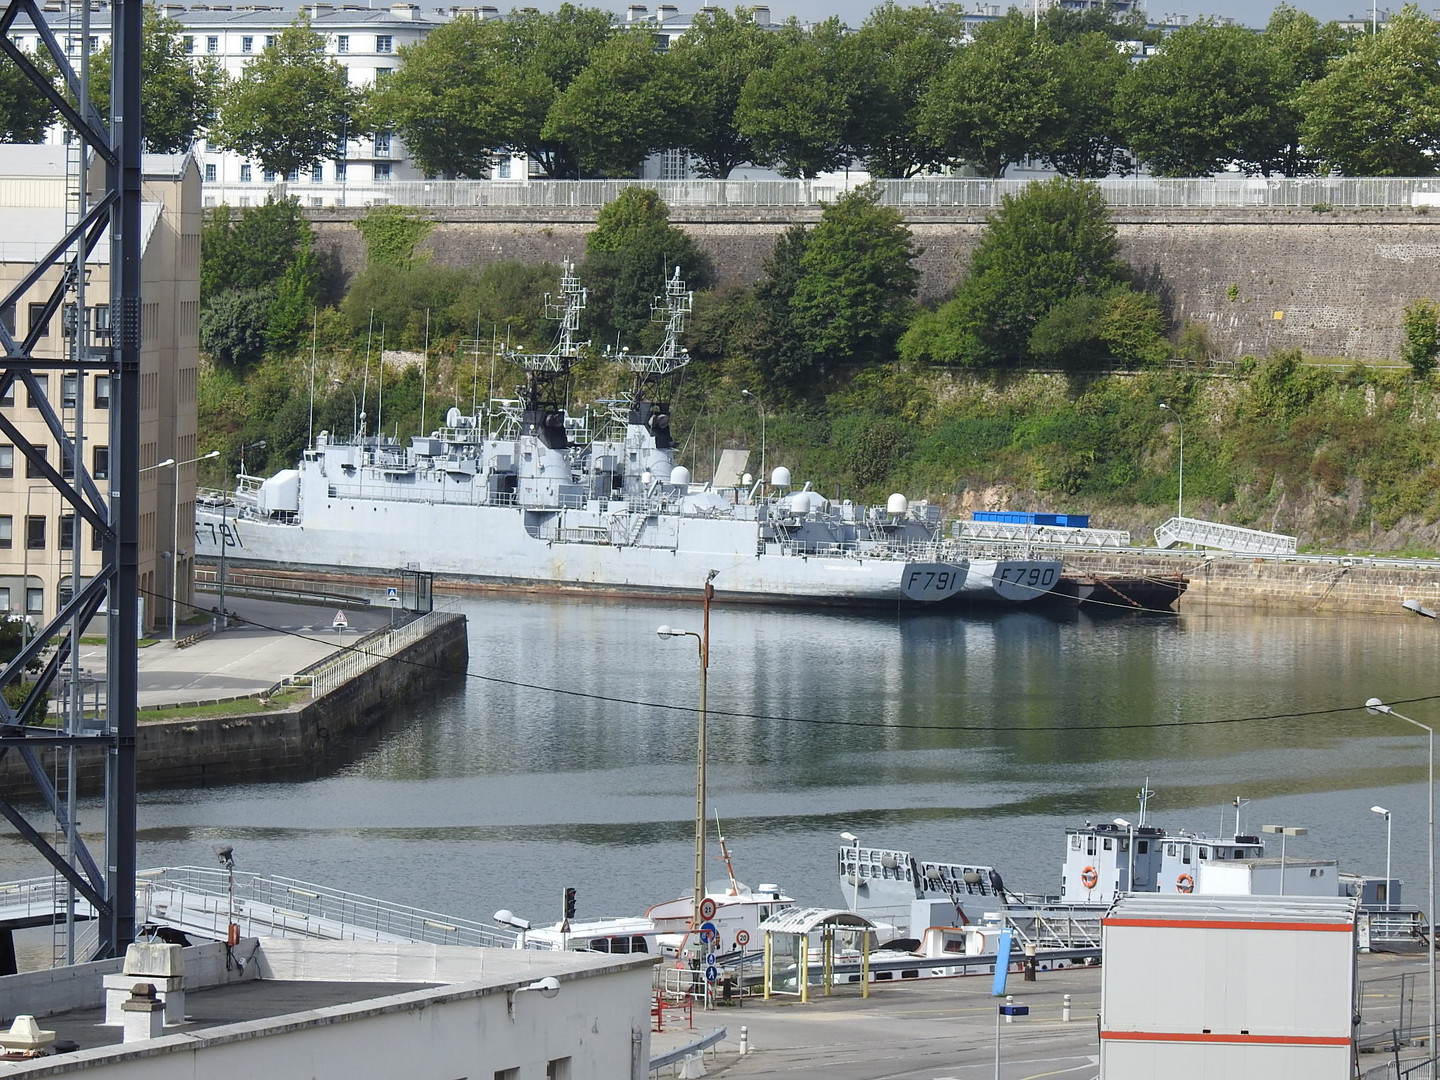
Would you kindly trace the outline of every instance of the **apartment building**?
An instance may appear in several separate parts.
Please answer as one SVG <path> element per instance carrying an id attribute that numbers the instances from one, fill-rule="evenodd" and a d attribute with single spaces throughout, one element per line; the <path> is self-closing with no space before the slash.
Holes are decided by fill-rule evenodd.
<path id="1" fill-rule="evenodd" d="M 183 618 L 191 597 L 194 499 L 196 443 L 201 186 L 199 166 L 191 155 L 146 155 L 143 173 L 141 406 L 139 516 L 139 583 L 146 627 L 151 628 L 169 621 L 172 594 L 178 598 Z M 99 539 L 83 524 L 15 446 L 0 444 L 0 610 L 27 613 L 37 624 L 52 617 L 71 594 L 74 559 L 78 548 L 82 582 L 94 574 L 100 563 Z M 62 146 L 0 145 L 0 286 L 8 292 L 64 234 L 79 176 L 74 154 Z M 67 432 L 77 439 L 78 458 L 104 493 L 111 478 L 109 376 L 62 369 L 37 372 L 38 388 L 53 403 Z M 110 283 L 108 243 L 101 241 L 88 261 L 84 313 L 92 347 L 103 348 L 110 342 Z M 75 471 L 45 427 L 30 391 L 17 385 L 0 403 L 0 408 L 66 477 Z M 17 333 L 28 333 L 62 271 L 53 266 L 2 316 Z M 44 326 L 34 356 L 63 361 L 71 356 L 67 323 L 75 308 L 69 304 Z M 167 459 L 180 464 L 155 467 Z"/>

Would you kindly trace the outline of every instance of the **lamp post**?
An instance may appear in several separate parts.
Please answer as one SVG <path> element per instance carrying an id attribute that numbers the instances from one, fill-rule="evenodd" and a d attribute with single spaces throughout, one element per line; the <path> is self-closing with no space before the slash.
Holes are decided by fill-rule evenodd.
<path id="1" fill-rule="evenodd" d="M 1293 836 L 1297 837 L 1307 835 L 1309 829 L 1302 827 L 1275 825 L 1263 825 L 1262 831 L 1269 834 L 1277 834 L 1281 836 L 1281 845 L 1280 886 L 1279 895 L 1285 896 L 1286 839 Z"/>
<path id="2" fill-rule="evenodd" d="M 763 493 L 769 479 L 766 469 L 766 409 L 764 401 L 748 389 L 741 389 L 741 395 L 753 400 L 757 406 L 761 421 L 761 489 Z"/>
<path id="3" fill-rule="evenodd" d="M 1437 1055 L 1437 1024 L 1435 906 L 1435 782 L 1434 729 L 1429 726 L 1397 712 L 1377 698 L 1370 698 L 1365 705 L 1371 714 L 1383 713 L 1396 717 L 1426 731 L 1429 737 L 1428 758 L 1428 840 L 1427 844 L 1428 864 L 1428 900 L 1427 917 L 1430 923 L 1428 928 L 1429 952 L 1429 987 L 1430 1007 L 1428 1048 L 1431 1055 L 1430 1080 L 1440 1080 L 1440 1059 Z"/>
<path id="4" fill-rule="evenodd" d="M 1179 435 L 1179 448 L 1178 457 L 1179 471 L 1177 503 L 1177 518 L 1183 517 L 1183 480 L 1184 458 L 1184 435 L 1183 422 L 1179 414 L 1165 402 L 1160 402 L 1159 408 L 1170 412 L 1174 417 L 1177 424 Z"/>
<path id="5" fill-rule="evenodd" d="M 852 900 L 851 912 L 858 912 L 858 891 L 860 875 L 859 870 L 859 838 L 854 834 L 847 831 L 840 834 L 842 840 L 854 846 L 854 856 Z"/>
<path id="6" fill-rule="evenodd" d="M 1113 819 L 1115 824 L 1128 829 L 1128 854 L 1126 887 L 1125 891 L 1130 892 L 1135 891 L 1133 878 L 1135 861 L 1134 844 L 1134 825 L 1128 820 L 1118 817 Z"/>
<path id="7" fill-rule="evenodd" d="M 705 896 L 705 862 L 706 754 L 707 750 L 706 719 L 706 694 L 709 657 L 709 613 L 714 591 L 712 581 L 719 571 L 709 570 L 704 586 L 702 630 L 700 634 L 662 625 L 656 630 L 660 637 L 690 636 L 696 638 L 700 668 L 698 736 L 697 754 L 694 892 L 692 918 L 692 933 L 698 933 L 701 924 L 700 907 Z"/>
<path id="8" fill-rule="evenodd" d="M 1385 808 L 1377 805 L 1370 808 L 1372 812 L 1383 815 L 1386 824 L 1387 838 L 1386 873 L 1386 907 L 1387 911 L 1391 909 L 1391 891 L 1392 887 L 1391 870 L 1391 837 L 1392 819 L 1391 812 Z"/>
<path id="9" fill-rule="evenodd" d="M 218 449 L 193 459 L 177 462 L 170 460 L 170 467 L 174 469 L 173 478 L 174 503 L 173 508 L 172 539 L 171 612 L 172 644 L 178 640 L 178 591 L 180 550 L 178 545 L 180 524 L 179 517 L 180 502 L 179 469 L 183 466 L 218 457 L 220 453 Z"/>

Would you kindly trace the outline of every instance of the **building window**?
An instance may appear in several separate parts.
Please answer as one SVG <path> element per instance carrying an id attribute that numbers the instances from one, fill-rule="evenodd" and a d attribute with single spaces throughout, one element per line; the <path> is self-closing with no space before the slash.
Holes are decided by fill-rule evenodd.
<path id="1" fill-rule="evenodd" d="M 78 392 L 78 373 L 71 372 L 62 375 L 62 408 L 73 409 L 77 406 Z"/>
<path id="2" fill-rule="evenodd" d="M 108 479 L 110 460 L 109 446 L 94 446 L 92 450 L 92 478 L 96 480 Z"/>
<path id="3" fill-rule="evenodd" d="M 62 479 L 73 480 L 75 471 L 74 469 L 73 452 L 69 443 L 62 443 L 60 448 L 61 450 L 61 467 L 60 474 Z"/>
<path id="4" fill-rule="evenodd" d="M 252 166 L 248 163 L 240 165 L 240 181 L 243 183 L 248 183 L 252 181 Z"/>
<path id="5" fill-rule="evenodd" d="M 394 69 L 389 67 L 384 67 L 375 69 L 375 86 L 381 86 L 387 78 L 392 74 Z"/>
<path id="6" fill-rule="evenodd" d="M 27 400 L 30 408 L 38 408 L 38 399 L 48 397 L 48 375 L 43 373 L 34 374 L 36 389 L 27 389 Z"/>
<path id="7" fill-rule="evenodd" d="M 248 34 L 241 37 L 241 49 L 242 53 L 249 53 L 253 52 L 254 38 Z"/>
<path id="8" fill-rule="evenodd" d="M 13 516 L 9 515 L 0 515 L 0 549 L 10 549 L 13 544 Z M 6 606 L 8 610 L 8 602 Z"/>
<path id="9" fill-rule="evenodd" d="M 391 154 L 391 133 L 382 131 L 375 134 L 373 143 L 375 156 L 380 157 L 389 157 Z"/>
<path id="10" fill-rule="evenodd" d="M 97 336 L 108 339 L 111 333 L 110 304 L 96 304 L 91 309 L 91 314 L 94 332 Z"/>
<path id="11" fill-rule="evenodd" d="M 501 159 L 498 165 L 498 178 L 503 179 L 510 179 L 512 176 L 512 159 L 508 158 Z"/>
<path id="12" fill-rule="evenodd" d="M 274 35 L 265 35 L 265 48 L 270 49 L 274 47 L 276 39 Z"/>
<path id="13" fill-rule="evenodd" d="M 206 182 L 212 183 L 217 181 L 218 175 L 217 165 L 208 162 L 204 167 L 204 178 Z"/>
<path id="14" fill-rule="evenodd" d="M 11 609 L 11 591 L 9 587 L 0 587 L 0 611 L 9 612 Z"/>
<path id="15" fill-rule="evenodd" d="M 218 44 L 218 36 L 207 36 L 206 41 L 206 52 L 212 54 L 218 53 L 219 49 Z"/>
<path id="16" fill-rule="evenodd" d="M 299 181 L 299 168 L 293 168 L 286 173 L 285 177 L 285 181 L 289 183 L 295 183 Z"/>
<path id="17" fill-rule="evenodd" d="M 14 455 L 15 451 L 13 445 L 4 445 L 0 447 L 0 478 L 12 478 L 14 474 Z"/>
<path id="18" fill-rule="evenodd" d="M 74 549 L 74 540 L 75 518 L 73 514 L 66 514 L 61 516 L 59 538 L 61 551 L 70 551 Z"/>
<path id="19" fill-rule="evenodd" d="M 188 54 L 193 54 L 195 50 L 195 40 L 193 36 L 188 35 L 184 37 L 184 51 Z"/>
<path id="20" fill-rule="evenodd" d="M 111 387 L 109 375 L 96 375 L 94 385 L 93 404 L 96 409 L 106 410 L 110 409 L 110 397 Z"/>
<path id="21" fill-rule="evenodd" d="M 571 1057 L 550 1060 L 547 1064 L 546 1080 L 571 1080 Z"/>
<path id="22" fill-rule="evenodd" d="M 9 407 L 13 407 L 15 403 L 15 397 L 14 380 L 10 384 L 4 391 L 3 395 L 0 395 L 0 406 Z"/>
<path id="23" fill-rule="evenodd" d="M 26 461 L 26 478 L 32 478 L 41 477 L 43 476 L 33 459 L 27 456 Z M 38 446 L 34 448 L 39 458 L 43 461 L 48 458 L 48 446 Z"/>
<path id="24" fill-rule="evenodd" d="M 49 337 L 49 320 L 46 315 L 46 305 L 42 303 L 29 303 L 29 327 L 32 334 L 38 329 L 38 337 Z"/>
<path id="25" fill-rule="evenodd" d="M 391 165 L 388 163 L 377 163 L 374 167 L 374 172 L 373 176 L 375 181 L 389 181 L 391 178 Z"/>
<path id="26" fill-rule="evenodd" d="M 46 519 L 44 515 L 29 515 L 26 519 L 26 548 L 32 550 L 43 550 L 46 545 Z"/>
<path id="27" fill-rule="evenodd" d="M 348 54 L 350 50 L 350 40 L 349 35 L 338 35 L 337 40 L 337 53 L 342 54 Z"/>
<path id="28" fill-rule="evenodd" d="M 91 532 L 91 548 L 94 552 L 103 550 L 103 537 L 100 529 L 92 527 Z"/>
<path id="29" fill-rule="evenodd" d="M 43 588 L 39 587 L 26 589 L 26 603 L 27 613 L 36 617 L 43 615 Z"/>
<path id="30" fill-rule="evenodd" d="M 273 183 L 276 179 L 276 174 L 273 170 L 265 169 L 263 173 L 263 180 L 267 183 Z"/>
<path id="31" fill-rule="evenodd" d="M 347 178 L 347 164 L 342 161 L 336 163 L 334 169 L 334 174 L 336 182 L 344 182 Z"/>
<path id="32" fill-rule="evenodd" d="M 316 164 L 311 171 L 311 182 L 317 184 L 324 183 L 324 171 L 322 165 Z"/>
<path id="33" fill-rule="evenodd" d="M 375 52 L 383 54 L 390 54 L 393 50 L 393 40 L 391 35 L 377 35 L 376 40 L 376 47 Z"/>

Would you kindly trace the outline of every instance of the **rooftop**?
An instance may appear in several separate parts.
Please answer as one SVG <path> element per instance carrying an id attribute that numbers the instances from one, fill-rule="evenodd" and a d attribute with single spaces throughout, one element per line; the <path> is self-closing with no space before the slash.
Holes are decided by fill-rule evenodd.
<path id="1" fill-rule="evenodd" d="M 1196 924 L 1312 924 L 1318 926 L 1328 924 L 1354 926 L 1358 911 L 1358 900 L 1353 897 L 1324 897 L 1263 895 L 1223 896 L 1133 893 L 1122 895 L 1111 907 L 1104 920 L 1106 925 L 1169 923 L 1192 926 Z"/>

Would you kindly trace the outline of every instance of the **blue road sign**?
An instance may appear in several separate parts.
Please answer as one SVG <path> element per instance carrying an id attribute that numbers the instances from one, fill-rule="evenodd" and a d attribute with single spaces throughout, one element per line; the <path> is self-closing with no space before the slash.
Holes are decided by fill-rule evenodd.
<path id="1" fill-rule="evenodd" d="M 706 968 L 705 974 L 707 982 L 713 983 L 717 980 L 719 972 L 717 968 L 713 965 Z"/>
<path id="2" fill-rule="evenodd" d="M 999 1009 L 1000 1015 L 1011 1016 L 1023 1016 L 1028 1015 L 1030 1010 L 1028 1006 L 1022 1005 L 1000 1005 Z"/>

